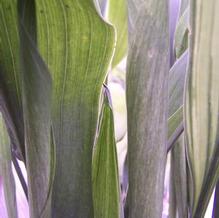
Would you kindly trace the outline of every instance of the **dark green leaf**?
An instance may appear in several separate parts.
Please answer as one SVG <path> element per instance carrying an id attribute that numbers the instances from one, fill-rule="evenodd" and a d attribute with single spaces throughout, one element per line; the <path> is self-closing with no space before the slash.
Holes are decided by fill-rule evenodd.
<path id="1" fill-rule="evenodd" d="M 9 134 L 12 145 L 14 150 L 19 158 L 25 159 L 24 136 L 23 118 L 22 109 L 21 95 L 20 78 L 19 55 L 19 37 L 17 25 L 18 18 L 17 15 L 17 9 L 16 0 L 1 0 L 0 3 L 0 96 L 1 100 L 0 105 L 1 109 Z"/>

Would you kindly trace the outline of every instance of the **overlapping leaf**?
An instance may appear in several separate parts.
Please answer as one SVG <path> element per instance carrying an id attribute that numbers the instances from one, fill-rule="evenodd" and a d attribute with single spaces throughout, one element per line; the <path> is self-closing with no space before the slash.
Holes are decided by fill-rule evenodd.
<path id="1" fill-rule="evenodd" d="M 51 78 L 47 68 L 38 53 L 23 23 L 22 22 L 20 28 L 21 42 L 22 78 L 22 97 L 24 118 L 25 138 L 26 159 L 28 179 L 28 191 L 30 211 L 30 217 L 50 217 L 51 206 L 47 196 L 52 194 L 49 193 L 52 177 L 50 176 L 54 167 L 53 143 L 50 137 L 51 131 L 51 93 L 52 89 Z"/>
<path id="2" fill-rule="evenodd" d="M 24 137 L 24 133 L 22 107 L 21 96 L 20 79 L 19 56 L 19 40 L 17 24 L 18 19 L 17 15 L 17 11 L 16 0 L 1 0 L 0 3 L 0 93 L 2 100 L 0 103 L 1 110 L 6 123 L 13 149 L 16 153 L 21 159 L 25 159 Z"/>
<path id="3" fill-rule="evenodd" d="M 2 181 L 4 192 L 8 216 L 8 218 L 17 218 L 17 214 L 16 195 L 14 178 L 12 173 L 11 150 L 9 137 L 7 131 L 1 112 L 0 113 L 0 174 Z"/>
<path id="4" fill-rule="evenodd" d="M 168 20 L 168 6 L 167 1 L 148 1 L 128 0 L 129 32 L 129 41 L 130 45 L 128 57 L 127 76 L 127 99 L 128 121 L 128 152 L 129 174 L 128 207 L 129 218 L 139 217 L 147 217 L 160 218 L 162 213 L 163 195 L 163 186 L 166 157 L 166 145 L 167 133 L 168 91 L 169 55 Z"/>
<path id="5" fill-rule="evenodd" d="M 187 67 L 188 56 L 188 52 L 186 51 L 175 63 L 172 67 L 169 73 L 169 102 L 168 123 L 168 137 L 172 137 L 170 136 L 172 135 L 183 120 L 183 97 L 185 80 Z"/>
<path id="6" fill-rule="evenodd" d="M 186 160 L 185 145 L 183 141 L 183 136 L 185 135 L 182 135 L 176 143 L 171 151 L 171 177 L 170 177 L 172 189 L 173 193 L 175 193 L 175 202 L 169 202 L 175 204 L 176 213 L 170 217 L 175 218 L 177 213 L 178 214 L 178 218 L 184 218 L 188 216 L 187 199 L 187 172 Z"/>
<path id="7" fill-rule="evenodd" d="M 188 35 L 189 29 L 188 31 L 189 25 L 189 8 L 187 5 L 187 7 L 182 15 L 179 19 L 178 23 L 177 24 L 175 35 L 174 44 L 176 58 L 179 58 L 188 47 Z"/>
<path id="8" fill-rule="evenodd" d="M 191 22 L 192 32 L 190 40 L 190 58 L 189 63 L 190 73 L 188 77 L 187 83 L 185 107 L 185 114 L 187 149 L 188 160 L 191 174 L 189 178 L 190 208 L 192 217 L 203 217 L 206 208 L 213 189 L 219 177 L 219 160 L 218 156 L 219 150 L 218 143 L 219 139 L 218 130 L 219 94 L 219 76 L 218 72 L 219 66 L 219 46 L 218 42 L 219 28 L 219 15 L 217 12 L 219 9 L 219 2 L 215 1 L 207 2 L 203 0 L 191 1 L 190 8 L 190 13 L 194 15 L 191 18 Z"/>
<path id="9" fill-rule="evenodd" d="M 82 1 L 58 0 L 36 1 L 37 23 L 37 41 L 41 54 L 48 66 L 51 73 L 53 84 L 52 111 L 52 121 L 54 132 L 56 147 L 56 174 L 54 183 L 52 207 L 53 210 L 52 217 L 93 217 L 92 185 L 91 180 L 91 171 L 92 149 L 95 137 L 98 113 L 98 106 L 101 87 L 106 76 L 106 72 L 113 54 L 114 40 L 114 31 L 112 27 L 103 21 L 97 12 L 93 1 L 88 0 Z"/>
<path id="10" fill-rule="evenodd" d="M 116 148 L 116 143 L 114 133 L 113 113 L 111 107 L 108 97 L 109 98 L 106 91 L 105 94 L 101 116 L 98 136 L 97 137 L 93 155 L 92 168 L 93 199 L 94 203 L 94 218 L 120 218 L 120 194 L 119 181 L 118 168 Z"/>

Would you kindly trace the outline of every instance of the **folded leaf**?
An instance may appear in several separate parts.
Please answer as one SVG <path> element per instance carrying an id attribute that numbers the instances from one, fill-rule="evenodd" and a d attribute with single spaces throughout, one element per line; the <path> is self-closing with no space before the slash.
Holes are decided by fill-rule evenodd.
<path id="1" fill-rule="evenodd" d="M 94 148 L 92 166 L 92 177 L 93 191 L 94 213 L 94 218 L 120 218 L 120 192 L 119 183 L 118 166 L 116 148 L 116 144 L 114 132 L 114 127 L 113 114 L 111 106 L 108 98 L 109 96 L 105 93 L 102 111 L 100 121 L 99 131 Z"/>
<path id="2" fill-rule="evenodd" d="M 190 2 L 191 26 L 192 31 L 190 34 L 189 73 L 187 82 L 185 106 L 185 122 L 187 153 L 190 171 L 189 180 L 189 198 L 191 214 L 192 217 L 203 217 L 211 194 L 219 176 L 219 148 L 218 144 L 219 140 L 219 122 L 218 118 L 219 108 L 219 72 L 218 74 L 219 66 L 219 45 L 218 41 L 219 29 L 219 15 L 217 12 L 219 9 L 219 1 L 213 1 L 195 0 Z"/>
<path id="3" fill-rule="evenodd" d="M 52 77 L 53 84 L 52 107 L 52 122 L 54 133 L 56 148 L 56 171 L 52 198 L 52 217 L 93 217 L 92 185 L 91 176 L 92 151 L 96 130 L 98 115 L 100 93 L 112 55 L 114 46 L 114 31 L 113 27 L 103 21 L 96 9 L 94 2 L 89 0 L 78 1 L 64 0 L 60 1 L 52 0 L 38 0 L 36 3 L 37 25 L 37 43 L 41 54 L 48 66 Z"/>
<path id="4" fill-rule="evenodd" d="M 163 190 L 166 156 L 167 124 L 168 102 L 168 91 L 169 55 L 168 18 L 168 5 L 167 1 L 162 1 L 158 0 L 148 1 L 128 0 L 128 14 L 130 23 L 129 28 L 129 49 L 127 69 L 127 100 L 128 122 L 128 153 L 129 175 L 128 206 L 128 210 L 129 218 L 143 218 L 147 217 L 160 218 L 162 214 L 163 196 Z"/>
<path id="5" fill-rule="evenodd" d="M 6 205 L 7 208 L 8 218 L 15 218 L 18 216 L 17 215 L 16 195 L 14 178 L 12 173 L 11 150 L 9 137 L 1 112 L 0 113 L 0 176 L 2 181 Z"/>

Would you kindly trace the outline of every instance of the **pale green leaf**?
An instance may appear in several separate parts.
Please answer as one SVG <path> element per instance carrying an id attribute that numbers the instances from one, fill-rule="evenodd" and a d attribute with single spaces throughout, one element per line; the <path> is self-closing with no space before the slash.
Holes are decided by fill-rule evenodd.
<path id="1" fill-rule="evenodd" d="M 166 156 L 167 124 L 168 102 L 168 91 L 169 55 L 168 18 L 168 1 L 153 0 L 128 0 L 128 14 L 130 23 L 129 28 L 129 49 L 127 71 L 127 100 L 128 122 L 128 153 L 129 175 L 128 206 L 128 210 L 129 218 L 143 218 L 147 217 L 160 218 L 162 214 L 163 196 L 163 190 Z M 135 11 L 132 6 L 136 8 Z"/>
<path id="2" fill-rule="evenodd" d="M 168 138 L 172 137 L 171 136 L 183 120 L 183 108 L 182 110 L 183 104 L 183 97 L 185 80 L 187 67 L 188 57 L 188 52 L 186 51 L 174 64 L 170 70 L 169 75 L 169 101 L 168 122 Z"/>
<path id="3" fill-rule="evenodd" d="M 177 23 L 175 35 L 174 42 L 175 54 L 177 59 L 181 56 L 188 47 L 188 42 L 189 24 L 189 8 L 188 6 L 182 15 L 179 19 L 178 23 Z"/>
<path id="4" fill-rule="evenodd" d="M 116 144 L 114 132 L 113 112 L 110 104 L 107 95 L 105 95 L 103 104 L 102 109 L 98 134 L 94 148 L 92 166 L 92 178 L 93 190 L 94 212 L 94 218 L 120 218 L 120 190 L 119 185 L 118 166 L 116 148 Z"/>
<path id="5" fill-rule="evenodd" d="M 116 66 L 124 57 L 127 53 L 128 39 L 128 31 L 127 27 L 128 23 L 127 18 L 127 1 L 125 0 L 110 0 L 109 2 L 108 17 L 110 22 L 115 26 L 117 38 L 116 47 L 112 63 L 112 68 Z"/>
<path id="6" fill-rule="evenodd" d="M 8 218 L 17 218 L 17 211 L 16 198 L 16 194 L 14 178 L 12 172 L 12 162 L 10 142 L 7 130 L 1 113 L 0 111 L 0 176 L 2 177 L 3 183 L 3 187 L 6 204 L 8 216 Z"/>
<path id="7" fill-rule="evenodd" d="M 52 217 L 86 217 L 93 218 L 93 212 L 92 189 L 91 174 L 92 150 L 95 136 L 98 117 L 99 100 L 102 84 L 106 77 L 106 73 L 111 60 L 114 46 L 114 31 L 113 27 L 103 21 L 97 12 L 93 1 L 89 0 L 80 1 L 64 0 L 60 1 L 54 0 L 36 0 L 37 28 L 37 43 L 41 54 L 48 66 L 52 77 L 53 85 L 52 110 L 52 119 L 56 148 L 56 171 L 52 199 Z"/>
<path id="8" fill-rule="evenodd" d="M 192 217 L 203 217 L 211 194 L 219 176 L 219 148 L 218 144 L 219 138 L 219 122 L 218 118 L 219 106 L 219 61 L 219 45 L 218 41 L 219 29 L 219 16 L 218 12 L 219 8 L 219 2 L 217 1 L 193 0 L 190 5 L 191 23 L 192 32 L 190 36 L 190 49 L 189 72 L 186 89 L 185 112 L 185 119 L 187 152 L 190 171 L 191 173 L 189 177 L 189 198 L 191 214 Z"/>

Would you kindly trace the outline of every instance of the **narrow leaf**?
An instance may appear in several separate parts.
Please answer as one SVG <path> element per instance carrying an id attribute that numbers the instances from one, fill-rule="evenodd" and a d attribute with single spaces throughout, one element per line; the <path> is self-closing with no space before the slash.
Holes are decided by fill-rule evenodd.
<path id="1" fill-rule="evenodd" d="M 176 200 L 176 205 L 178 216 L 178 218 L 183 218 L 188 217 L 187 198 L 187 173 L 186 158 L 185 145 L 183 140 L 183 136 L 181 136 L 174 146 L 172 150 L 171 151 L 171 175 L 170 179 L 173 183 Z"/>
<path id="2" fill-rule="evenodd" d="M 128 25 L 127 18 L 127 1 L 125 0 L 110 0 L 109 3 L 109 11 L 108 13 L 109 21 L 115 26 L 117 38 L 116 47 L 112 63 L 112 68 L 116 66 L 124 57 L 127 53 L 128 36 L 128 32 L 127 25 Z"/>
<path id="3" fill-rule="evenodd" d="M 169 75 L 169 102 L 168 123 L 168 137 L 169 139 L 182 122 L 183 120 L 183 101 L 184 87 L 187 68 L 188 56 L 188 52 L 186 51 L 174 64 L 170 70 Z"/>
<path id="4" fill-rule="evenodd" d="M 128 122 L 128 153 L 129 175 L 128 205 L 129 211 L 128 210 L 129 218 L 142 218 L 147 217 L 160 218 L 162 214 L 163 196 L 163 190 L 166 156 L 167 125 L 168 101 L 168 91 L 169 55 L 168 20 L 168 5 L 167 1 L 162 1 L 158 0 L 148 1 L 128 0 L 128 12 L 131 23 L 129 27 L 129 33 L 132 34 L 129 38 L 129 49 L 127 71 L 127 100 Z M 132 10 L 132 6 L 136 8 L 136 10 Z M 137 12 L 137 14 L 132 13 Z"/>
<path id="5" fill-rule="evenodd" d="M 207 2 L 203 0 L 195 0 L 190 2 L 191 26 L 192 31 L 190 34 L 189 73 L 187 82 L 185 106 L 185 119 L 187 152 L 190 171 L 189 180 L 189 198 L 191 214 L 192 217 L 203 217 L 211 195 L 219 176 L 219 148 L 218 144 L 219 138 L 219 122 L 218 118 L 219 106 L 219 76 L 218 72 L 219 66 L 219 45 L 218 41 L 219 29 L 219 15 L 217 12 L 219 9 L 219 2 L 215 1 Z"/>
<path id="6" fill-rule="evenodd" d="M 189 29 L 188 31 L 189 25 L 189 7 L 187 7 L 187 8 L 179 19 L 178 23 L 177 24 L 174 41 L 174 45 L 176 57 L 178 59 L 184 52 L 188 47 L 188 35 Z"/>
<path id="7" fill-rule="evenodd" d="M 9 137 L 1 112 L 0 113 L 0 176 L 3 180 L 2 184 L 3 184 L 4 193 L 6 204 L 8 216 L 8 218 L 16 218 L 17 216 L 16 194 L 14 178 L 12 173 L 11 150 Z"/>
<path id="8" fill-rule="evenodd" d="M 103 106 L 101 116 L 99 131 L 94 148 L 92 166 L 92 178 L 93 190 L 94 212 L 94 218 L 119 218 L 120 208 L 120 192 L 119 183 L 118 168 L 116 148 L 116 144 L 114 132 L 114 127 L 113 114 L 112 109 L 106 93 L 104 99 Z"/>

